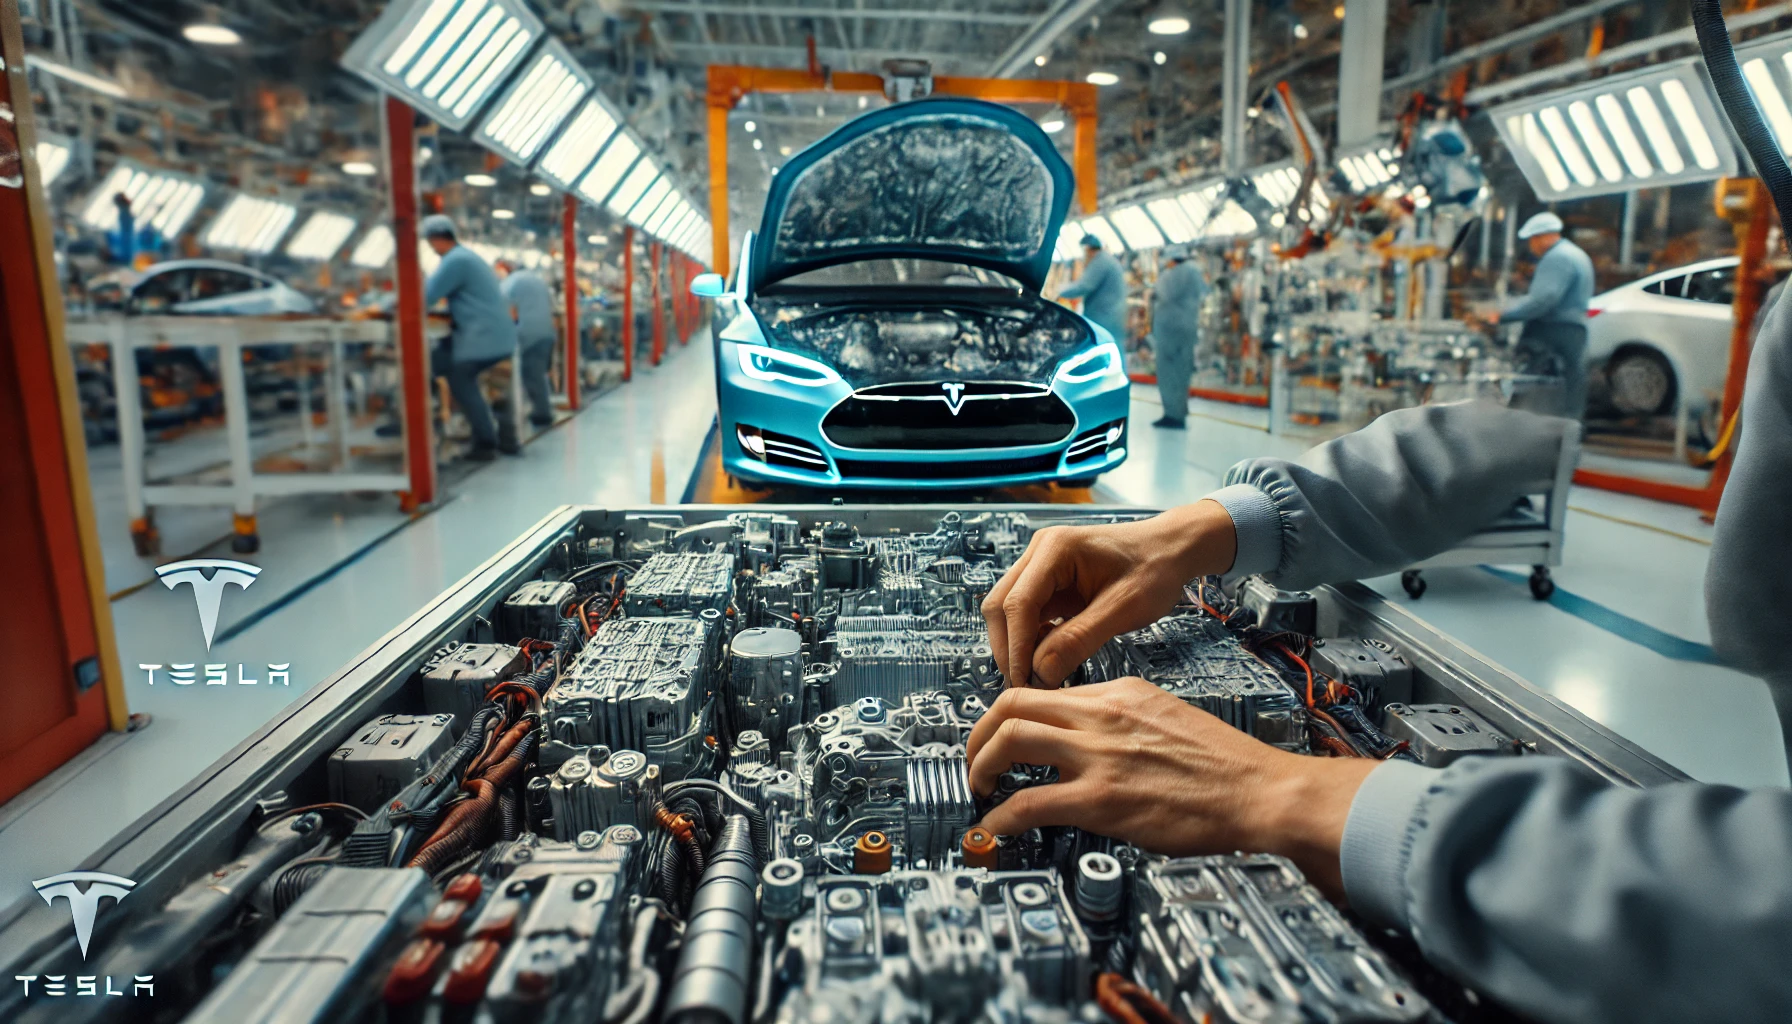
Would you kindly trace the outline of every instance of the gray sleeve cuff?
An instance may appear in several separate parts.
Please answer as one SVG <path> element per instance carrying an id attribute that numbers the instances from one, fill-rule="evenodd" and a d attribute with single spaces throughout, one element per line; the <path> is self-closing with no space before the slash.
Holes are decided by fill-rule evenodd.
<path id="1" fill-rule="evenodd" d="M 1403 761 L 1387 761 L 1370 773 L 1356 793 L 1346 822 L 1341 851 L 1341 867 L 1346 896 L 1352 908 L 1373 924 L 1405 930 L 1409 927 L 1404 876 L 1409 861 L 1419 807 L 1438 771 Z"/>
<path id="2" fill-rule="evenodd" d="M 1227 511 L 1234 524 L 1237 544 L 1235 561 L 1225 575 L 1234 577 L 1238 576 L 1273 572 L 1281 565 L 1283 549 L 1283 526 L 1280 512 L 1271 498 L 1261 488 L 1248 484 L 1232 484 L 1209 494 L 1205 498 L 1216 501 Z"/>

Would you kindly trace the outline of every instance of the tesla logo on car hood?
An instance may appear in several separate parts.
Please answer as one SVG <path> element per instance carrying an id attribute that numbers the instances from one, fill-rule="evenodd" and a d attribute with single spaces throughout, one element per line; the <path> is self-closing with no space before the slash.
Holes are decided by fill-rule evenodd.
<path id="1" fill-rule="evenodd" d="M 946 395 L 946 401 L 949 410 L 953 416 L 957 416 L 963 405 L 964 399 L 965 383 L 944 383 L 940 386 Z"/>

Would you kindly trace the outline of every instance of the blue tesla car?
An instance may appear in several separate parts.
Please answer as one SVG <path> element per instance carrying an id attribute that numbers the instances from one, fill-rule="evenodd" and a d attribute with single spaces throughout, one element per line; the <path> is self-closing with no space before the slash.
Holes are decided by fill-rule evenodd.
<path id="1" fill-rule="evenodd" d="M 938 98 L 893 105 L 857 118 L 787 161 L 772 181 L 759 230 L 746 236 L 733 285 L 712 274 L 693 281 L 693 292 L 717 299 L 715 348 L 722 454 L 726 471 L 749 482 L 836 488 L 976 488 L 1048 481 L 1083 487 L 1125 460 L 1129 390 L 1120 349 L 1104 329 L 1040 295 L 1073 189 L 1072 171 L 1037 124 L 1012 108 L 978 101 Z"/>

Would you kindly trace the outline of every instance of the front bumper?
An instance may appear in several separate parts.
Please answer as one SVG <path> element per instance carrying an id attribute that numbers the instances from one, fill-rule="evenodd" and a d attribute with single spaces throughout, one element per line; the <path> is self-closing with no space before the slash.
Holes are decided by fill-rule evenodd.
<path id="1" fill-rule="evenodd" d="M 963 490 L 1089 478 L 1119 466 L 1127 457 L 1125 425 L 1130 403 L 1130 386 L 1120 373 L 1077 384 L 1057 384 L 1052 388 L 1073 412 L 1077 423 L 1066 438 L 1053 444 L 952 450 L 856 449 L 833 445 L 821 428 L 829 411 L 853 390 L 841 381 L 817 388 L 753 379 L 740 372 L 733 343 L 723 342 L 718 365 L 720 438 L 723 466 L 729 474 L 750 481 L 822 488 Z M 1097 453 L 1084 455 L 1088 444 L 1080 442 L 1097 428 L 1121 423 L 1121 437 Z M 738 431 L 744 425 L 762 432 L 770 459 L 745 450 Z"/>

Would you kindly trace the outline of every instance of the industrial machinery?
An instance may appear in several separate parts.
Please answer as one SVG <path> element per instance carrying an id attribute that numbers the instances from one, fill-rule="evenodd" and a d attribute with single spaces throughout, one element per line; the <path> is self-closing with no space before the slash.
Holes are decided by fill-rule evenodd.
<path id="1" fill-rule="evenodd" d="M 978 605 L 1042 527 L 1139 519 L 1145 510 L 1015 506 L 874 508 L 837 506 L 638 511 L 564 508 L 412 618 L 84 865 L 121 893 L 78 937 L 65 908 L 31 896 L 0 916 L 1 1019 L 19 1022 L 125 1019 L 241 1024 L 265 1021 L 569 1022 L 1072 1021 L 1421 1021 L 1510 1019 L 1328 903 L 1287 860 L 1257 855 L 1169 858 L 1070 827 L 996 837 L 977 823 L 990 807 L 1025 787 L 1054 783 L 1051 766 L 1013 764 L 987 797 L 970 790 L 964 742 L 1001 690 Z M 1139 675 L 1265 742 L 1310 756 L 1402 758 L 1437 766 L 1462 757 L 1564 756 L 1609 780 L 1639 786 L 1680 774 L 1355 585 L 1290 594 L 1251 580 L 1195 580 L 1171 615 L 1105 645 L 1067 684 Z M 70 977 L 118 998 L 65 998 Z"/>

